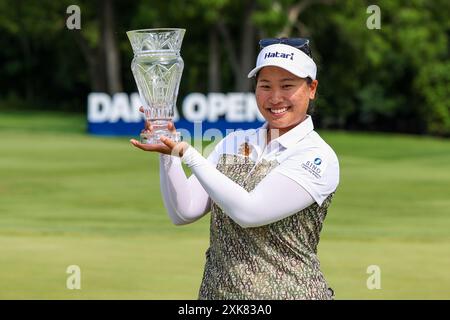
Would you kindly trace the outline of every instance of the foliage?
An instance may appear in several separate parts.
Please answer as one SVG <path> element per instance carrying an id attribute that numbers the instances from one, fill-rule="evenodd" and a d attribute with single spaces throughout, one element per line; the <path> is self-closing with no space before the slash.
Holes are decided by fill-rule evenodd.
<path id="1" fill-rule="evenodd" d="M 448 97 L 450 82 L 449 67 L 450 1 L 402 0 L 396 1 L 380 0 L 375 3 L 381 10 L 381 29 L 370 30 L 365 26 L 369 15 L 365 9 L 374 2 L 346 0 L 339 1 L 249 0 L 244 1 L 230 0 L 212 1 L 208 0 L 132 1 L 113 1 L 116 14 L 115 33 L 121 64 L 120 70 L 124 91 L 136 91 L 129 65 L 133 56 L 125 32 L 132 29 L 159 27 L 182 27 L 187 29 L 182 51 L 185 67 L 180 90 L 180 98 L 190 92 L 208 90 L 211 74 L 208 69 L 211 64 L 211 50 L 216 50 L 221 69 L 215 74 L 223 92 L 236 90 L 247 85 L 242 80 L 248 70 L 248 48 L 257 48 L 257 40 L 262 37 L 271 37 L 287 31 L 292 36 L 306 36 L 310 38 L 315 59 L 319 67 L 319 93 L 316 117 L 319 126 L 329 128 L 393 131 L 450 135 L 450 103 Z M 0 43 L 2 43 L 0 77 L 0 109 L 38 108 L 84 112 L 87 94 L 93 90 L 93 77 L 105 72 L 101 55 L 102 43 L 101 2 L 110 0 L 78 1 L 81 11 L 81 30 L 68 30 L 65 25 L 66 9 L 73 1 L 32 0 L 14 1 L 0 0 Z M 245 21 L 247 13 L 257 33 L 249 36 Z M 219 47 L 210 46 L 211 35 L 219 40 Z"/>

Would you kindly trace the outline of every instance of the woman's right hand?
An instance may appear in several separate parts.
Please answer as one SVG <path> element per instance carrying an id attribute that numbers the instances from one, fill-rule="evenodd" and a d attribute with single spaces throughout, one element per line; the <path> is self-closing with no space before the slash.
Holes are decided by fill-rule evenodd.
<path id="1" fill-rule="evenodd" d="M 190 145 L 187 142 L 183 141 L 177 143 L 173 141 L 167 137 L 161 137 L 162 144 L 143 144 L 136 140 L 132 138 L 130 141 L 134 146 L 141 149 L 145 151 L 149 151 L 158 152 L 175 156 L 182 157 L 184 153 Z M 153 129 L 150 121 L 146 119 L 145 122 L 145 128 L 140 133 L 152 133 Z M 168 130 L 172 133 L 176 133 L 176 129 L 172 121 L 168 121 Z M 144 108 L 141 106 L 139 109 L 140 112 L 144 113 Z"/>

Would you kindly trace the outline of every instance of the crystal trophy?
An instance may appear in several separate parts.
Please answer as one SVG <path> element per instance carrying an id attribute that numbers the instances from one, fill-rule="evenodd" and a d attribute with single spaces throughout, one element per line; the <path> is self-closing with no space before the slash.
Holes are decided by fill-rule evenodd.
<path id="1" fill-rule="evenodd" d="M 134 57 L 131 64 L 131 69 L 143 104 L 145 119 L 151 123 L 152 129 L 152 133 L 141 133 L 140 137 L 141 143 L 152 144 L 160 144 L 160 136 L 166 136 L 177 142 L 181 140 L 179 132 L 172 133 L 167 128 L 168 122 L 173 120 L 180 81 L 184 65 L 183 59 L 180 55 L 181 44 L 185 33 L 185 29 L 169 28 L 163 29 L 145 29 L 128 31 L 127 35 L 130 41 L 134 53 Z"/>

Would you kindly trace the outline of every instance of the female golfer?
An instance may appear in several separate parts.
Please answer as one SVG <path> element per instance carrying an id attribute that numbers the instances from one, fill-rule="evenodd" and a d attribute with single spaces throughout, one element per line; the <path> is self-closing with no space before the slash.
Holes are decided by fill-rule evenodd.
<path id="1" fill-rule="evenodd" d="M 307 112 L 310 101 L 314 99 L 318 83 L 316 79 L 316 65 L 311 57 L 307 39 L 283 39 L 261 39 L 261 50 L 257 58 L 256 67 L 247 75 L 256 79 L 255 95 L 258 107 L 266 122 L 261 128 L 235 132 L 226 136 L 206 159 L 186 142 L 176 143 L 166 137 L 161 138 L 162 145 L 145 145 L 131 139 L 133 145 L 143 150 L 160 152 L 160 182 L 165 205 L 172 221 L 178 225 L 192 223 L 211 211 L 210 245 L 206 252 L 205 270 L 199 293 L 199 299 L 333 299 L 333 291 L 328 286 L 321 271 L 317 253 L 320 231 L 333 195 L 339 182 L 339 166 L 337 157 L 332 149 L 314 130 L 312 119 Z M 194 174 L 187 178 L 182 168 L 181 160 L 189 167 Z M 174 130 L 173 124 L 169 124 L 169 129 Z"/>

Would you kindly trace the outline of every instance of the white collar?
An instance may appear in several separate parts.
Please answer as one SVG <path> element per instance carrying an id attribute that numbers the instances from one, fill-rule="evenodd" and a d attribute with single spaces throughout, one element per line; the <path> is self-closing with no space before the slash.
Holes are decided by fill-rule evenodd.
<path id="1" fill-rule="evenodd" d="M 307 135 L 314 130 L 314 126 L 310 115 L 307 115 L 303 121 L 293 128 L 279 137 L 271 141 L 275 141 L 281 145 L 285 148 L 289 148 L 289 147 L 294 145 L 301 140 Z M 260 141 L 266 141 L 266 132 L 268 125 L 266 121 L 263 126 L 259 128 L 258 133 Z"/>

